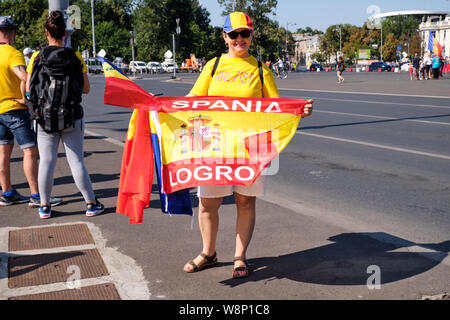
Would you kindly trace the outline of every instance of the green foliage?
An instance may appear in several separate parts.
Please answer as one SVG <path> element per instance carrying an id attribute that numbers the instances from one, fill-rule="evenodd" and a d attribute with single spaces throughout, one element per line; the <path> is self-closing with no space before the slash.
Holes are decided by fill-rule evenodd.
<path id="1" fill-rule="evenodd" d="M 130 31 L 134 31 L 136 40 L 136 58 L 146 61 L 154 60 L 163 61 L 166 50 L 172 50 L 172 34 L 176 33 L 176 18 L 180 19 L 181 34 L 176 35 L 176 55 L 178 64 L 194 53 L 196 57 L 210 59 L 227 51 L 222 35 L 222 28 L 210 26 L 209 12 L 199 4 L 199 0 L 94 0 L 94 11 L 96 50 L 105 49 L 109 58 L 120 56 L 129 61 L 131 57 Z M 275 16 L 278 0 L 235 0 L 235 11 L 245 11 L 254 22 L 255 36 L 249 52 L 255 56 L 261 55 L 262 60 L 275 60 L 277 56 L 293 55 L 294 43 L 291 32 L 279 26 Z M 365 25 L 361 26 L 341 25 L 341 43 L 339 41 L 339 25 L 329 26 L 325 32 L 315 30 L 308 26 L 299 28 L 296 33 L 322 35 L 321 44 L 321 56 L 317 56 L 315 60 L 326 60 L 333 56 L 337 58 L 340 44 L 344 55 L 347 59 L 354 59 L 357 48 L 370 48 L 376 44 L 379 49 L 373 51 L 375 58 L 381 47 L 381 30 L 371 30 Z M 44 24 L 48 14 L 48 0 L 0 0 L 0 11 L 1 15 L 12 15 L 19 28 L 16 40 L 16 46 L 20 51 L 25 47 L 35 48 L 46 44 Z M 421 52 L 421 40 L 417 31 L 420 22 L 417 18 L 400 16 L 387 18 L 383 22 L 383 56 L 386 61 L 395 59 L 395 50 L 398 45 L 402 45 L 404 51 Z M 92 54 L 93 46 L 92 36 L 91 5 L 89 0 L 71 0 L 69 4 L 79 6 L 81 14 L 81 29 L 75 31 L 71 36 L 71 43 L 73 48 L 80 51 L 87 50 Z M 233 0 L 216 0 L 223 9 L 222 13 L 224 17 L 232 11 Z"/>
<path id="2" fill-rule="evenodd" d="M 4 0 L 0 2 L 0 11 L 1 15 L 11 15 L 19 28 L 17 36 L 15 40 L 16 47 L 21 50 L 25 47 L 34 47 L 38 44 L 35 35 L 35 29 L 32 28 L 45 10 L 48 8 L 48 0 L 23 0 L 19 1 L 15 0 Z"/>

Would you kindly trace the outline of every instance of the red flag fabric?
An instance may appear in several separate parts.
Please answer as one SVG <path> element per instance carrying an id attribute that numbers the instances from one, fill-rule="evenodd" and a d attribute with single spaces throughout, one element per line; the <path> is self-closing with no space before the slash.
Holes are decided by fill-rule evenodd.
<path id="1" fill-rule="evenodd" d="M 130 223 L 142 223 L 143 219 L 143 211 L 149 204 L 153 178 L 153 152 L 149 122 L 149 115 L 147 111 L 138 110 L 137 112 L 133 113 L 128 130 L 123 154 L 116 212 L 128 216 Z"/>

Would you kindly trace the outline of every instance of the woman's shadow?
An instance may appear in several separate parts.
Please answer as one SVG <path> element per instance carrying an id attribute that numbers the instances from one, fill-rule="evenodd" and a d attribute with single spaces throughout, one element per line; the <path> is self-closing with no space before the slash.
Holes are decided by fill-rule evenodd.
<path id="1" fill-rule="evenodd" d="M 373 274 L 375 270 L 379 270 L 380 285 L 408 278 L 429 270 L 437 265 L 447 256 L 450 249 L 450 240 L 437 244 L 418 244 L 384 233 L 346 233 L 334 236 L 328 239 L 334 243 L 306 250 L 279 256 L 253 259 L 248 259 L 253 271 L 248 278 L 240 279 L 227 279 L 219 283 L 233 287 L 247 282 L 285 278 L 301 282 L 328 285 L 367 285 L 369 277 Z M 412 252 L 403 248 L 417 246 L 424 249 L 417 252 Z"/>

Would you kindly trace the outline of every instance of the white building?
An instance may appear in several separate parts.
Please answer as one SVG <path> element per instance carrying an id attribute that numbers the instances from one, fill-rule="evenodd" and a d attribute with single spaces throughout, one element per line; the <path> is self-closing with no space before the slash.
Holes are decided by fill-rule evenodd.
<path id="1" fill-rule="evenodd" d="M 293 38 L 295 42 L 295 54 L 294 61 L 299 65 L 307 65 L 312 60 L 312 55 L 317 52 L 320 52 L 320 39 L 321 35 L 296 34 L 293 34 Z"/>
<path id="2" fill-rule="evenodd" d="M 419 29 L 423 43 L 422 41 L 422 47 L 425 52 L 428 51 L 428 44 L 430 35 L 430 31 L 435 38 L 443 47 L 442 56 L 446 57 L 450 57 L 450 15 L 447 15 L 443 20 L 443 16 L 435 17 L 428 17 L 428 19 L 420 24 Z"/>

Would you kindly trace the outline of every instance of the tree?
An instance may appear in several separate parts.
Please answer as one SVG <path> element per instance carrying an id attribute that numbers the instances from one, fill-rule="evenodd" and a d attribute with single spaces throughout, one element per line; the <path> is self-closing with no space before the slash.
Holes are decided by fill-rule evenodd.
<path id="1" fill-rule="evenodd" d="M 340 35 L 338 30 L 339 30 L 337 25 L 332 25 L 327 28 L 322 38 L 321 37 L 320 50 L 323 52 L 327 58 L 327 61 L 331 56 L 335 55 L 336 57 L 336 62 L 338 58 L 337 55 L 339 51 L 340 47 Z"/>
<path id="2" fill-rule="evenodd" d="M 145 61 L 153 60 L 160 61 L 167 50 L 172 50 L 172 34 L 176 34 L 176 58 L 179 62 L 189 57 L 192 52 L 198 57 L 208 57 L 218 53 L 210 48 L 215 47 L 212 42 L 217 40 L 210 36 L 216 32 L 210 25 L 209 13 L 206 9 L 202 8 L 197 0 L 143 0 L 133 12 L 133 25 L 136 32 L 136 37 L 138 52 L 138 58 Z M 176 33 L 176 19 L 180 19 L 179 25 L 181 29 L 181 33 L 177 36 Z M 220 46 L 215 46 L 221 48 L 225 45 Z"/>
<path id="3" fill-rule="evenodd" d="M 316 29 L 313 30 L 311 27 L 307 26 L 305 29 L 301 28 L 301 27 L 297 29 L 296 33 L 299 34 L 307 34 L 311 35 L 324 34 L 324 32 L 320 30 Z"/>
<path id="4" fill-rule="evenodd" d="M 0 15 L 8 15 L 12 16 L 18 28 L 18 33 L 15 42 L 17 48 L 21 50 L 25 47 L 34 47 L 36 44 L 33 36 L 35 31 L 34 29 L 29 27 L 35 25 L 37 20 L 41 17 L 42 13 L 48 8 L 48 0 L 24 0 L 20 1 L 12 0 L 4 0 L 0 2 Z M 40 26 L 41 29 L 44 26 Z"/>
<path id="5" fill-rule="evenodd" d="M 388 61 L 393 61 L 397 60 L 396 55 L 396 51 L 397 47 L 400 43 L 400 42 L 393 33 L 389 33 L 386 37 L 383 44 L 383 60 Z"/>

